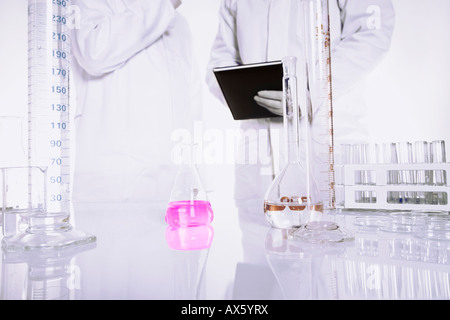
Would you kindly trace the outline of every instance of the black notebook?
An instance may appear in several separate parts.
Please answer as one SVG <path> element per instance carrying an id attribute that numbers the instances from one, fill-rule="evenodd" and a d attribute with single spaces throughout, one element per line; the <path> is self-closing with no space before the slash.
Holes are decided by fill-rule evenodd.
<path id="1" fill-rule="evenodd" d="M 255 119 L 273 117 L 281 117 L 272 113 L 263 107 L 259 106 L 254 100 L 254 96 L 261 90 L 275 90 L 282 91 L 282 86 L 283 70 L 281 61 L 268 62 L 226 67 L 218 67 L 213 70 L 220 87 L 230 110 L 235 120 Z"/>

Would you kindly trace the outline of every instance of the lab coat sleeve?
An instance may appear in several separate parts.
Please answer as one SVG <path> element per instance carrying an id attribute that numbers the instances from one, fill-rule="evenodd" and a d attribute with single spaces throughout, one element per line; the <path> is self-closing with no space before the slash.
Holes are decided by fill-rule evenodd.
<path id="1" fill-rule="evenodd" d="M 364 78 L 382 59 L 389 49 L 395 21 L 395 15 L 391 0 L 339 0 L 338 3 L 340 8 L 342 28 L 340 42 L 333 48 L 332 57 L 333 91 L 336 97 L 344 93 L 355 84 Z"/>
<path id="2" fill-rule="evenodd" d="M 219 29 L 216 38 L 215 38 L 211 52 L 210 60 L 207 67 L 206 78 L 206 82 L 212 94 L 225 104 L 225 100 L 212 70 L 217 67 L 237 65 L 242 64 L 237 43 L 236 31 L 236 0 L 222 0 L 219 12 Z"/>
<path id="3" fill-rule="evenodd" d="M 175 10 L 170 0 L 143 0 L 111 1 L 74 0 L 73 4 L 79 8 L 80 23 L 78 27 L 73 29 L 71 33 L 72 39 L 72 51 L 81 67 L 88 73 L 95 76 L 100 76 L 115 70 L 123 65 L 136 54 L 149 46 L 163 35 L 170 25 L 175 16 Z"/>

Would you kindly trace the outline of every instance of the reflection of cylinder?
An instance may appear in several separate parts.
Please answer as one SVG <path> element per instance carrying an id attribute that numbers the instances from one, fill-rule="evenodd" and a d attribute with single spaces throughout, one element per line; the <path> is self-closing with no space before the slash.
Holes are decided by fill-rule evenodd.
<path id="1" fill-rule="evenodd" d="M 406 300 L 417 299 L 421 300 L 450 299 L 450 292 L 448 286 L 450 279 L 450 275 L 447 268 L 436 265 L 432 268 L 420 262 L 403 261 L 409 263 L 402 263 L 403 258 L 391 257 L 394 259 L 386 263 L 381 263 L 377 260 L 371 261 L 347 259 L 341 261 L 344 281 L 340 291 L 340 297 L 344 299 L 363 299 Z"/>
<path id="2" fill-rule="evenodd" d="M 266 256 L 269 264 L 284 294 L 286 299 L 336 299 L 338 296 L 336 261 L 338 256 L 343 250 L 345 246 L 330 246 L 313 244 L 302 242 L 292 241 L 288 235 L 289 231 L 272 228 L 267 235 L 265 244 Z"/>
<path id="3" fill-rule="evenodd" d="M 30 266 L 27 285 L 27 300 L 69 300 L 71 297 L 71 288 L 69 288 L 71 274 L 69 273 L 66 265 L 60 265 L 45 267 L 46 266 L 36 267 Z"/>
<path id="4" fill-rule="evenodd" d="M 317 184 L 322 194 L 322 198 L 324 202 L 325 210 L 335 208 L 335 186 L 334 163 L 334 145 L 332 91 L 330 33 L 329 13 L 328 0 L 304 0 L 305 28 L 305 43 L 307 71 L 307 95 L 310 99 L 307 100 L 308 120 L 312 155 L 311 157 Z"/>
<path id="5" fill-rule="evenodd" d="M 8 261 L 8 260 L 5 254 L 3 254 L 2 260 L 1 283 L 1 291 L 0 300 L 20 300 L 24 299 L 26 295 L 25 291 L 25 286 L 27 279 L 28 269 L 28 265 L 21 261 Z"/>
<path id="6" fill-rule="evenodd" d="M 70 300 L 77 299 L 77 290 L 81 289 L 81 271 L 79 267 L 72 263 L 75 256 L 83 252 L 95 248 L 95 245 L 91 244 L 83 246 L 73 246 L 58 250 L 4 252 L 2 259 L 1 298 L 5 300 Z"/>

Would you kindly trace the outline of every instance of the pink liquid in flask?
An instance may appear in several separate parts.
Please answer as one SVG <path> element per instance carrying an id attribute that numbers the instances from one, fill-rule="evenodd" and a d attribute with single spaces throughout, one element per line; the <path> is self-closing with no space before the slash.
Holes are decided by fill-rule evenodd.
<path id="1" fill-rule="evenodd" d="M 167 209 L 166 213 L 165 220 L 170 226 L 179 227 L 188 227 L 193 226 L 206 225 L 211 223 L 213 219 L 213 211 L 211 205 L 209 201 L 199 200 L 190 201 L 189 199 L 185 201 L 178 201 L 170 202 Z"/>

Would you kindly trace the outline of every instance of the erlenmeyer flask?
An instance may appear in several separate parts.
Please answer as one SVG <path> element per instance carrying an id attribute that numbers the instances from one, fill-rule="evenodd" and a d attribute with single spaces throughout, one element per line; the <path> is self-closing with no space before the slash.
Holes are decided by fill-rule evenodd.
<path id="1" fill-rule="evenodd" d="M 284 125 L 286 144 L 287 163 L 273 181 L 265 195 L 264 210 L 266 218 L 273 227 L 285 229 L 291 228 L 300 227 L 302 223 L 302 215 L 306 215 L 310 216 L 311 212 L 318 211 L 322 211 L 323 206 L 319 196 L 318 190 L 311 175 L 307 174 L 308 169 L 299 162 L 299 109 L 297 95 L 297 84 L 296 71 L 297 57 L 288 57 L 283 60 L 284 77 L 283 75 L 283 93 Z"/>
<path id="2" fill-rule="evenodd" d="M 168 206 L 166 213 L 165 220 L 170 226 L 177 227 L 186 227 L 204 225 L 210 224 L 213 219 L 213 211 L 204 189 L 194 161 L 195 155 L 194 145 L 183 145 L 181 150 L 182 154 L 181 162 L 178 166 L 176 176 L 172 190 Z"/>

